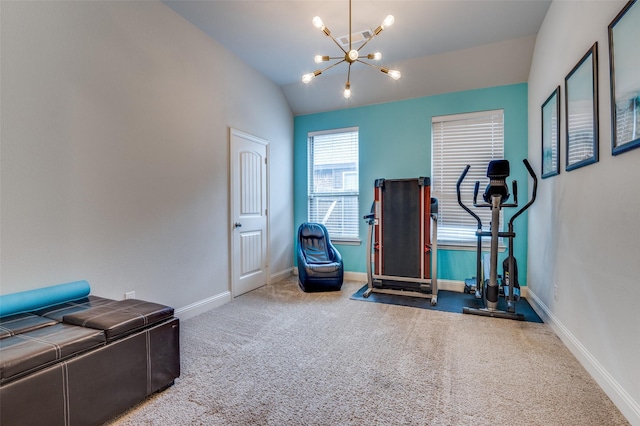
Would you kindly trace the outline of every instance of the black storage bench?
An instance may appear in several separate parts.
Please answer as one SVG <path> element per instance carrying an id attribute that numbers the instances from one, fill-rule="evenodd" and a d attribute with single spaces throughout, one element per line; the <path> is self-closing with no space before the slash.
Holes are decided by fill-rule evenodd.
<path id="1" fill-rule="evenodd" d="M 0 317 L 0 425 L 96 425 L 101 424 L 158 391 L 171 386 L 180 373 L 179 338 L 179 320 L 175 317 L 173 308 L 159 304 L 133 299 L 119 301 L 89 295 L 42 308 Z"/>

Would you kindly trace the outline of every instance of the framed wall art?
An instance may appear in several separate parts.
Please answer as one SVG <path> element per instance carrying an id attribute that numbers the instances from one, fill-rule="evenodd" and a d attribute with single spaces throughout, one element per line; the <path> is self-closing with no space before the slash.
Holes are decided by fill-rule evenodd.
<path id="1" fill-rule="evenodd" d="M 612 154 L 616 155 L 640 146 L 640 55 L 637 50 L 640 45 L 640 5 L 636 5 L 636 0 L 630 0 L 608 27 L 609 53 L 611 100 L 612 137 Z"/>
<path id="2" fill-rule="evenodd" d="M 597 41 L 565 78 L 566 156 L 566 170 L 570 171 L 594 163 L 598 161 L 598 85 L 597 62 Z"/>
<path id="3" fill-rule="evenodd" d="M 559 174 L 559 167 L 560 153 L 559 149 L 560 143 L 560 86 L 558 86 L 542 105 L 541 109 L 542 115 L 542 171 L 541 176 L 543 179 Z"/>

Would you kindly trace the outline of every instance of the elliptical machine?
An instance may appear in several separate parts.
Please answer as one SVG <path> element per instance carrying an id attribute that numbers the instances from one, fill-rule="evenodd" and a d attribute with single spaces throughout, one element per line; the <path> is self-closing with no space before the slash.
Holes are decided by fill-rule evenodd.
<path id="1" fill-rule="evenodd" d="M 508 232 L 499 232 L 499 216 L 501 208 L 511 208 L 518 207 L 517 190 L 517 182 L 513 179 L 512 184 L 514 203 L 507 203 L 510 196 L 506 179 L 509 175 L 510 171 L 508 160 L 494 160 L 489 163 L 486 175 L 490 180 L 483 195 L 484 203 L 477 203 L 480 182 L 476 181 L 474 191 L 473 206 L 479 208 L 491 208 L 492 214 L 491 218 L 490 231 L 483 231 L 480 217 L 462 202 L 460 190 L 461 185 L 471 166 L 467 165 L 457 182 L 457 198 L 459 205 L 477 220 L 477 253 L 476 298 L 483 298 L 484 308 L 464 307 L 462 313 L 518 320 L 524 320 L 524 315 L 516 313 L 515 305 L 516 299 L 515 283 L 517 282 L 513 244 L 515 236 L 513 224 L 515 219 L 533 204 L 536 198 L 537 186 L 537 178 L 528 161 L 524 158 L 523 162 L 533 180 L 532 196 L 528 203 L 512 216 L 508 224 Z M 506 311 L 498 309 L 499 286 L 498 281 L 498 238 L 508 238 L 509 253 L 508 262 L 508 269 L 510 278 L 504 292 L 507 303 Z M 482 237 L 491 237 L 489 278 L 488 285 L 482 277 Z"/>

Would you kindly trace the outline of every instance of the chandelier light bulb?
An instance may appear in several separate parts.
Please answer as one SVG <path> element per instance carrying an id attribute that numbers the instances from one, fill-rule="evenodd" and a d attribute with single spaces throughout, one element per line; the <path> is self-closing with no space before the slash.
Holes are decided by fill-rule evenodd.
<path id="1" fill-rule="evenodd" d="M 400 79 L 401 75 L 400 71 L 396 70 L 390 70 L 389 69 L 388 74 L 392 79 L 396 80 Z"/>
<path id="2" fill-rule="evenodd" d="M 330 57 L 329 56 L 317 55 L 314 58 L 315 63 L 317 63 L 318 64 L 324 61 L 329 61 L 330 59 Z"/>
<path id="3" fill-rule="evenodd" d="M 375 53 L 366 55 L 368 59 L 370 59 L 378 61 L 382 59 L 382 54 L 379 52 L 375 52 Z"/>
<path id="4" fill-rule="evenodd" d="M 302 76 L 302 82 L 306 84 L 307 84 L 315 78 L 315 77 L 314 73 L 309 73 Z"/>
<path id="5" fill-rule="evenodd" d="M 388 15 L 384 20 L 382 24 L 381 25 L 382 29 L 384 29 L 392 25 L 395 21 L 395 19 L 393 15 Z"/>
<path id="6" fill-rule="evenodd" d="M 315 16 L 312 21 L 313 25 L 317 28 L 321 30 L 324 30 L 325 26 L 322 20 L 319 16 Z"/>
<path id="7" fill-rule="evenodd" d="M 355 62 L 358 58 L 358 51 L 354 49 L 353 49 L 349 51 L 347 55 L 348 57 L 348 62 Z"/>
<path id="8" fill-rule="evenodd" d="M 344 98 L 349 99 L 351 96 L 350 83 L 346 83 L 344 92 L 343 93 Z"/>

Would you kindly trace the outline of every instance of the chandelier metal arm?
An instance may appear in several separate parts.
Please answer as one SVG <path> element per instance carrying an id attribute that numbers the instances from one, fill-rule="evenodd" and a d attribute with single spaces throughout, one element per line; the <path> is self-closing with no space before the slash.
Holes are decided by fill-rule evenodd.
<path id="1" fill-rule="evenodd" d="M 367 45 L 367 43 L 373 39 L 376 35 L 376 34 L 372 35 L 357 49 L 358 52 Z"/>
<path id="2" fill-rule="evenodd" d="M 384 73 L 388 75 L 395 80 L 398 80 L 400 77 L 400 72 L 396 70 L 391 70 L 385 67 L 381 67 L 358 59 L 357 62 L 359 62 L 366 65 L 379 70 Z"/>
<path id="3" fill-rule="evenodd" d="M 352 2 L 353 1 L 349 0 L 349 51 L 353 50 L 352 49 Z M 350 65 L 349 67 L 349 72 L 350 70 Z M 348 64 L 351 65 L 351 64 L 352 63 Z"/>
<path id="4" fill-rule="evenodd" d="M 337 46 L 346 54 L 347 54 L 347 52 L 339 43 L 330 33 L 324 33 L 329 37 L 330 37 Z"/>
<path id="5" fill-rule="evenodd" d="M 358 59 L 357 62 L 359 62 L 373 68 L 378 70 L 386 74 L 389 74 L 390 71 L 393 71 L 387 68 L 375 65 Z"/>
<path id="6" fill-rule="evenodd" d="M 333 67 L 346 61 L 343 57 L 341 60 L 328 66 L 320 71 L 321 72 L 327 71 L 329 69 Z"/>
<path id="7" fill-rule="evenodd" d="M 359 59 L 356 61 L 366 65 L 376 69 L 382 70 L 382 67 L 366 62 L 360 59 Z"/>

